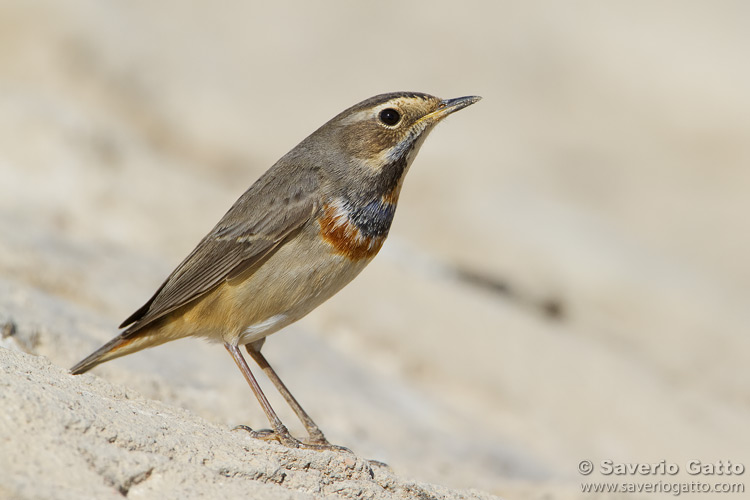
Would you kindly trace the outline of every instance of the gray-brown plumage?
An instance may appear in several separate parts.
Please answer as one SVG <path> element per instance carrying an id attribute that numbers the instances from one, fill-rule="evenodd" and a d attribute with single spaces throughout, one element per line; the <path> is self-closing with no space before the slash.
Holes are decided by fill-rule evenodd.
<path id="1" fill-rule="evenodd" d="M 266 337 L 307 314 L 353 279 L 376 255 L 388 234 L 405 174 L 424 140 L 435 125 L 446 116 L 479 100 L 479 96 L 444 100 L 426 94 L 401 92 L 375 96 L 345 110 L 309 136 L 271 167 L 237 201 L 211 231 L 163 283 L 150 300 L 123 322 L 124 332 L 70 369 L 73 374 L 82 373 L 103 362 L 178 338 L 196 336 L 223 343 L 250 384 L 274 427 L 273 431 L 253 432 L 256 437 L 275 439 L 289 446 L 330 447 L 321 432 L 292 396 L 259 351 Z M 278 388 L 306 426 L 312 443 L 303 443 L 290 436 L 267 401 L 240 352 L 242 344 Z"/>

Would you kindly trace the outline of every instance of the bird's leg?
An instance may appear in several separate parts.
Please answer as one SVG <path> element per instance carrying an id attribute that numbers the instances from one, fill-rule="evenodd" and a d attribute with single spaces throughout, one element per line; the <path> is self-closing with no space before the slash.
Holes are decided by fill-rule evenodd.
<path id="1" fill-rule="evenodd" d="M 331 446 L 321 430 L 293 396 L 264 356 L 261 352 L 261 348 L 266 338 L 260 340 L 246 345 L 246 348 L 249 354 L 275 386 L 279 392 L 284 398 L 306 428 L 311 443 L 327 446 Z"/>
<path id="2" fill-rule="evenodd" d="M 225 342 L 224 346 L 233 358 L 235 362 L 253 391 L 273 428 L 273 431 L 267 430 L 255 431 L 248 427 L 243 425 L 235 427 L 250 432 L 253 437 L 266 440 L 276 439 L 283 444 L 290 447 L 299 447 L 300 442 L 291 436 L 288 430 L 280 420 L 267 399 L 237 346 Z"/>
<path id="3" fill-rule="evenodd" d="M 241 429 L 250 433 L 252 437 L 264 440 L 277 440 L 282 444 L 291 448 L 301 448 L 319 450 L 328 450 L 349 451 L 348 449 L 326 443 L 316 444 L 312 444 L 304 443 L 293 437 L 278 417 L 264 394 L 237 346 L 231 344 L 225 343 L 225 347 L 232 357 L 255 394 L 269 421 L 273 427 L 273 430 L 267 430 L 255 431 L 249 427 L 242 425 L 235 427 L 235 429 Z"/>

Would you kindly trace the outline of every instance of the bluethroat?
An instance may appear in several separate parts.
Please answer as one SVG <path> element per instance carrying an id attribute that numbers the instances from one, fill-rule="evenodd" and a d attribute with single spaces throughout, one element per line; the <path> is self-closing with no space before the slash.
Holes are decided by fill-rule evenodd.
<path id="1" fill-rule="evenodd" d="M 276 440 L 287 446 L 319 449 L 334 448 L 286 387 L 260 351 L 267 336 L 302 318 L 349 283 L 376 256 L 389 232 L 406 172 L 430 131 L 445 117 L 478 101 L 481 97 L 473 96 L 444 100 L 424 93 L 398 92 L 371 97 L 335 116 L 280 159 L 249 188 L 171 274 L 148 301 L 119 326 L 126 330 L 70 369 L 73 374 L 83 373 L 103 362 L 176 339 L 193 336 L 223 343 L 252 389 L 274 429 L 257 431 L 241 425 L 256 438 Z M 292 437 L 266 399 L 239 348 L 243 345 L 301 420 L 310 436 L 304 442 Z"/>

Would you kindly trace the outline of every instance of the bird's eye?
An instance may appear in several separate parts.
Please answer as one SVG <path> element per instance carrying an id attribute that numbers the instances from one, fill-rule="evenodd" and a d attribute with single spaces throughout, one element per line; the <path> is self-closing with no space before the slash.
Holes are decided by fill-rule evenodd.
<path id="1" fill-rule="evenodd" d="M 386 108 L 379 113 L 379 117 L 382 123 L 389 126 L 394 126 L 400 121 L 401 117 L 400 113 L 396 110 L 392 108 Z"/>

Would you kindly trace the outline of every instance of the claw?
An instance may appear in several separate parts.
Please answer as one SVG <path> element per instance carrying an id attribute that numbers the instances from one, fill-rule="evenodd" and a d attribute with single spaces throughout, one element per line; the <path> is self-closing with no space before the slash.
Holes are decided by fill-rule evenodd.
<path id="1" fill-rule="evenodd" d="M 242 430 L 249 433 L 252 438 L 263 440 L 272 440 L 279 439 L 274 430 L 269 429 L 262 429 L 257 431 L 246 425 L 237 425 L 231 430 Z"/>
<path id="2" fill-rule="evenodd" d="M 259 439 L 265 441 L 277 441 L 281 444 L 287 447 L 292 448 L 306 449 L 322 451 L 331 451 L 344 452 L 354 454 L 351 450 L 347 448 L 329 443 L 321 433 L 319 438 L 317 435 L 315 440 L 311 439 L 310 442 L 303 442 L 292 436 L 287 429 L 283 427 L 277 430 L 263 429 L 257 431 L 246 425 L 237 425 L 231 430 L 242 430 L 249 433 L 252 438 Z"/>

